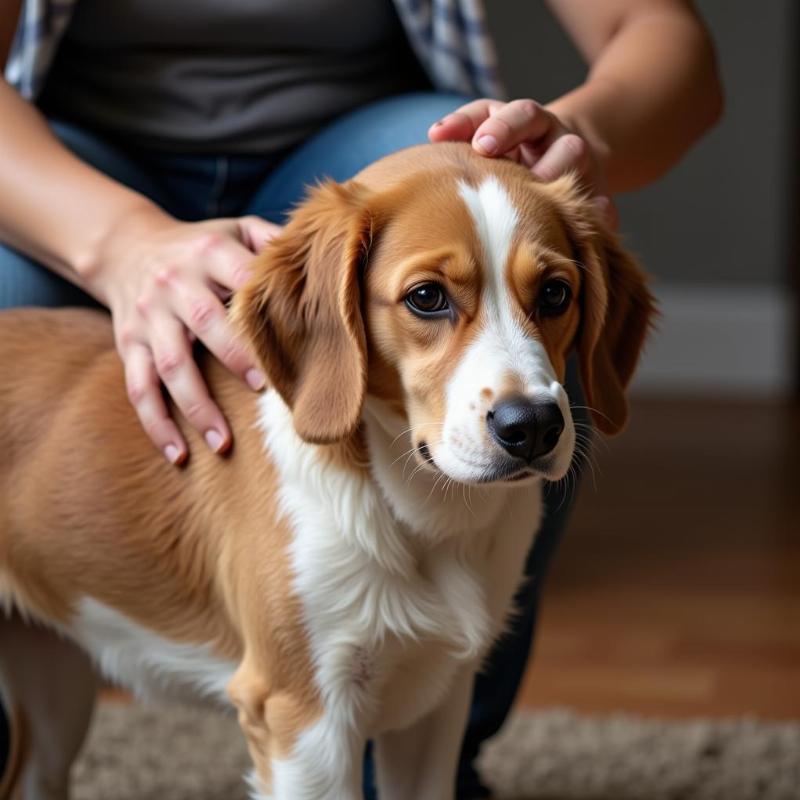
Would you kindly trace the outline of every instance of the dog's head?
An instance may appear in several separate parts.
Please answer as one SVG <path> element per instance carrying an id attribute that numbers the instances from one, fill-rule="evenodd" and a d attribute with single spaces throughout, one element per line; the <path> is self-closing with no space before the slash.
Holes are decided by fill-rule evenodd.
<path id="1" fill-rule="evenodd" d="M 340 185 L 329 182 L 313 190 L 257 264 L 252 281 L 235 299 L 235 312 L 255 346 L 271 382 L 291 409 L 297 434 L 311 443 L 330 443 L 351 436 L 360 423 L 366 396 L 372 397 L 409 433 L 419 464 L 465 483 L 503 482 L 537 475 L 556 480 L 566 473 L 574 451 L 575 433 L 563 382 L 568 354 L 577 348 L 584 391 L 597 428 L 615 434 L 627 419 L 625 391 L 637 361 L 654 307 L 639 266 L 600 221 L 591 202 L 570 176 L 545 185 L 514 163 L 479 158 L 458 149 L 458 156 L 379 189 L 356 180 Z"/>

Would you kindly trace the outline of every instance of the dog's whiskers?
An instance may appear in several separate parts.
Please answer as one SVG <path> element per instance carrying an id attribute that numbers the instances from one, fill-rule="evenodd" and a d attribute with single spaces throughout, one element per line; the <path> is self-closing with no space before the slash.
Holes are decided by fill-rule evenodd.
<path id="1" fill-rule="evenodd" d="M 432 426 L 445 427 L 443 422 L 433 422 L 424 422 L 408 428 L 402 431 L 392 440 L 391 445 L 392 447 L 397 441 L 397 440 L 408 434 L 414 434 L 419 428 Z"/>
<path id="2" fill-rule="evenodd" d="M 586 410 L 592 413 L 602 417 L 611 423 L 612 421 L 608 415 L 593 407 L 584 405 L 575 405 L 571 404 L 570 407 L 571 409 L 582 410 Z"/>

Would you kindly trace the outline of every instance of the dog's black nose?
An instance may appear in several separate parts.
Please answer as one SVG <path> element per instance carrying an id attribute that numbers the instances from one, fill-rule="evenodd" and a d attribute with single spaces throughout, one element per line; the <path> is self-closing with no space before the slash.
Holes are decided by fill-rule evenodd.
<path id="1" fill-rule="evenodd" d="M 563 416 L 557 404 L 553 402 L 535 403 L 522 396 L 513 396 L 499 402 L 487 413 L 487 423 L 491 434 L 495 441 L 511 455 L 529 462 L 552 451 L 556 445 L 564 428 Z"/>

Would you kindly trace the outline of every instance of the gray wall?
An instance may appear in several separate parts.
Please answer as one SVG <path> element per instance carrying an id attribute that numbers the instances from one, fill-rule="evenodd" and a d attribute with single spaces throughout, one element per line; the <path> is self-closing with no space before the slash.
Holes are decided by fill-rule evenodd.
<path id="1" fill-rule="evenodd" d="M 791 0 L 700 0 L 699 5 L 716 41 L 727 95 L 725 120 L 687 155 L 681 164 L 654 186 L 620 198 L 623 233 L 659 282 L 678 283 L 780 284 L 786 281 L 788 155 L 795 143 L 788 141 L 789 103 L 796 88 L 789 85 L 791 18 Z M 543 3 L 518 0 L 489 0 L 490 22 L 500 46 L 501 63 L 512 97 L 528 96 L 545 103 L 582 81 L 586 67 Z"/>

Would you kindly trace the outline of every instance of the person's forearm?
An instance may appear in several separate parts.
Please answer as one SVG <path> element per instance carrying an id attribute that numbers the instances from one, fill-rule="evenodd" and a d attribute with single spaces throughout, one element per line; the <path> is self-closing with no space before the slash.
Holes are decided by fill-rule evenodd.
<path id="1" fill-rule="evenodd" d="M 59 142 L 38 110 L 25 101 L 4 81 L 0 78 L 0 239 L 30 256 L 105 302 L 96 280 L 97 256 L 103 244 L 121 224 L 128 224 L 135 219 L 166 215 L 147 199 L 104 175 L 80 160 Z"/>
<path id="2" fill-rule="evenodd" d="M 653 181 L 674 164 L 700 135 L 718 119 L 722 106 L 722 93 L 712 44 L 704 28 L 692 14 L 682 8 L 663 8 L 631 13 L 595 59 L 586 83 L 546 107 L 587 140 L 602 160 L 611 192 L 632 190 Z"/>

